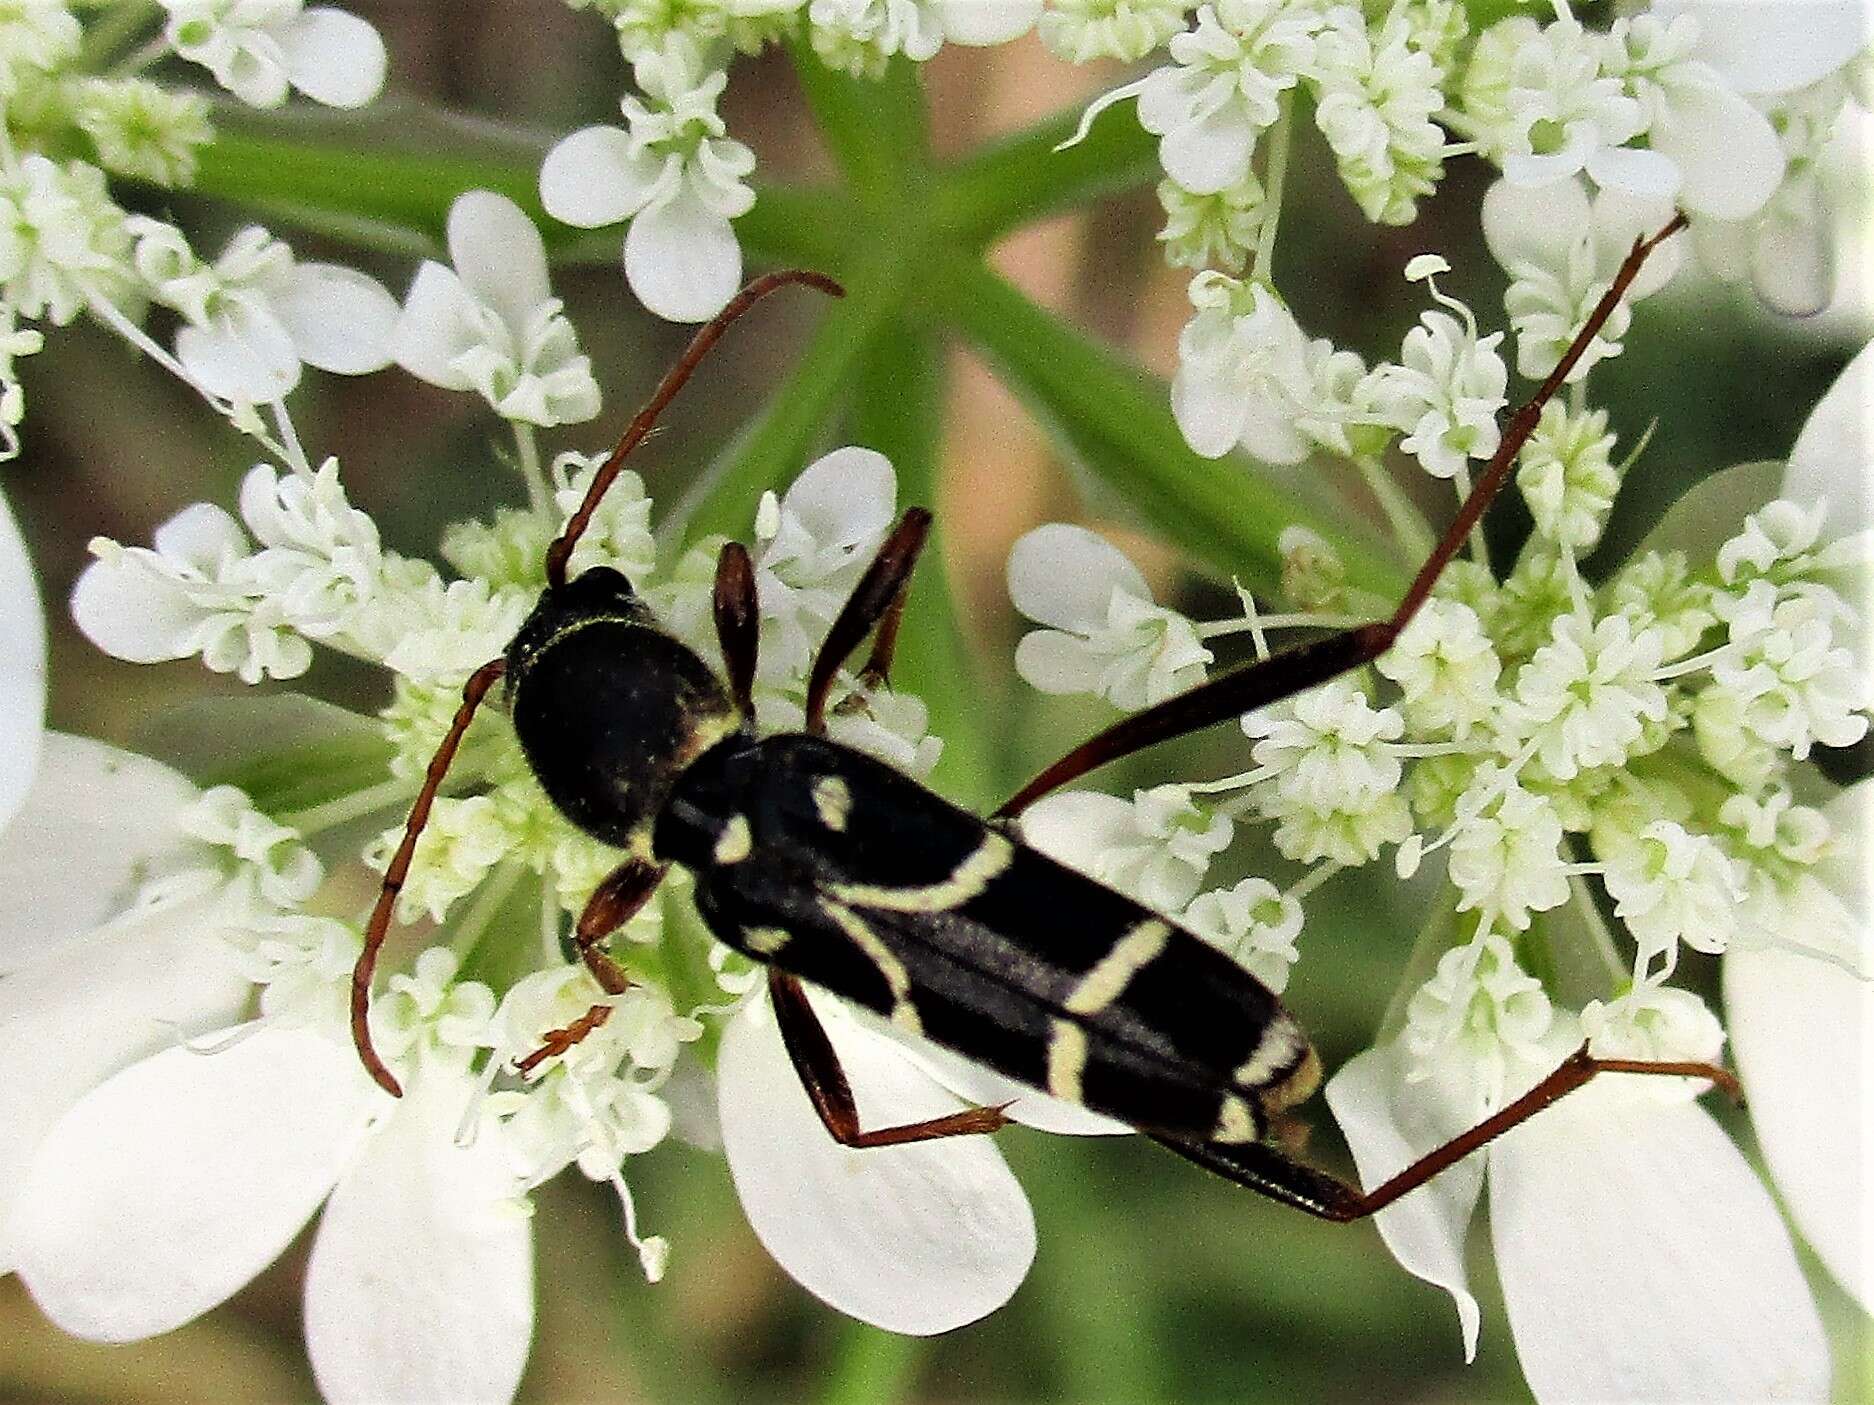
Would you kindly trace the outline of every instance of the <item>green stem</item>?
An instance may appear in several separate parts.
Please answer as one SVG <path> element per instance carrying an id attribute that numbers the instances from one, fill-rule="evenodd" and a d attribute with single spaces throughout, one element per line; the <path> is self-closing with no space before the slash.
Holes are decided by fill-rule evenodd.
<path id="1" fill-rule="evenodd" d="M 1429 558 L 1435 539 L 1426 520 L 1379 461 L 1372 456 L 1362 455 L 1355 460 L 1356 466 L 1379 504 L 1398 543 L 1405 559 L 1418 561 Z"/>
<path id="2" fill-rule="evenodd" d="M 1280 100 L 1280 113 L 1271 133 L 1264 184 L 1265 199 L 1261 217 L 1258 246 L 1250 276 L 1251 282 L 1259 282 L 1273 289 L 1272 265 L 1285 189 L 1291 144 L 1294 103 L 1294 91 L 1289 89 Z"/>
<path id="3" fill-rule="evenodd" d="M 986 803 L 997 783 L 983 720 L 994 709 L 958 618 L 954 589 L 945 559 L 940 473 L 945 381 L 943 348 L 933 329 L 893 321 L 886 324 L 858 365 L 851 429 L 851 440 L 886 454 L 898 473 L 900 503 L 937 508 L 937 518 L 909 595 L 893 673 L 893 684 L 922 699 L 930 710 L 930 730 L 945 741 L 932 783 L 950 798 L 971 807 Z"/>
<path id="4" fill-rule="evenodd" d="M 112 9 L 86 24 L 78 65 L 87 71 L 99 72 L 111 64 L 117 56 L 159 19 L 163 11 L 157 0 L 120 0 Z"/>
<path id="5" fill-rule="evenodd" d="M 1148 184 L 1159 176 L 1157 139 L 1141 128 L 1131 104 L 1110 108 L 1095 120 L 1085 140 L 1064 150 L 1055 150 L 1074 133 L 1080 116 L 1078 108 L 1061 112 L 1022 132 L 971 154 L 939 172 L 935 216 L 938 227 L 960 247 L 981 249 L 1023 225 L 1083 207 L 1096 200 Z"/>
<path id="6" fill-rule="evenodd" d="M 922 1341 L 918 1338 L 886 1332 L 855 1321 L 842 1320 L 829 1375 L 820 1393 L 821 1405 L 885 1405 L 907 1397 L 922 1355 Z"/>
<path id="7" fill-rule="evenodd" d="M 899 197 L 927 166 L 928 121 L 921 81 L 913 64 L 901 57 L 893 58 L 881 80 L 863 80 L 825 66 L 803 37 L 790 45 L 796 76 L 827 146 L 860 201 L 888 215 L 911 212 Z"/>

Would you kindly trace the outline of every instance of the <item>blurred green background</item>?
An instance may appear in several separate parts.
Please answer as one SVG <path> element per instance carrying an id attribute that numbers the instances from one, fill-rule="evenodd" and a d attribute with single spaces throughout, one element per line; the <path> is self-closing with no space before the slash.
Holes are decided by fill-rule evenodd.
<path id="1" fill-rule="evenodd" d="M 1484 1251 L 1473 1263 L 1486 1321 L 1478 1362 L 1465 1366 L 1449 1299 L 1399 1271 L 1371 1228 L 1323 1226 L 1226 1186 L 1139 1141 L 1057 1139 L 1017 1128 L 999 1138 L 1034 1202 L 1041 1246 L 1030 1278 L 1007 1309 L 978 1325 L 930 1342 L 895 1339 L 845 1321 L 797 1289 L 771 1264 L 740 1217 L 722 1160 L 672 1143 L 631 1167 L 639 1207 L 676 1250 L 666 1283 L 646 1287 L 604 1190 L 565 1176 L 543 1192 L 537 1221 L 539 1328 L 522 1398 L 531 1401 L 1482 1401 L 1526 1398 Z M 180 388 L 97 329 L 75 326 L 27 364 L 27 453 L 3 475 L 35 555 L 52 622 L 52 723 L 129 745 L 167 704 L 241 689 L 188 663 L 139 668 L 106 661 L 73 633 L 63 605 L 95 533 L 135 543 L 189 501 L 230 502 L 252 454 Z M 945 359 L 938 508 L 972 665 L 953 685 L 981 731 L 942 780 L 958 796 L 992 798 L 1106 719 L 1101 704 L 1044 700 L 1015 682 L 1009 659 L 1019 628 L 1000 581 L 1008 544 L 1039 520 L 1089 519 L 1134 548 L 1161 592 L 1198 611 L 1228 612 L 1224 586 L 1183 572 L 1175 555 L 1136 530 L 1113 495 L 1093 491 L 985 367 L 958 350 Z M 1629 446 L 1655 417 L 1661 428 L 1617 507 L 1613 552 L 1630 545 L 1690 481 L 1731 463 L 1781 456 L 1814 401 L 1867 332 L 1851 315 L 1796 325 L 1759 314 L 1748 294 L 1690 278 L 1638 309 L 1625 355 L 1595 371 L 1592 390 Z M 392 100 L 499 124 L 453 128 L 455 148 L 484 134 L 503 151 L 536 152 L 577 125 L 614 120 L 624 72 L 603 25 L 549 0 L 351 0 L 384 31 L 393 52 Z M 0 1401 L 311 1400 L 298 1332 L 303 1243 L 224 1310 L 162 1340 L 114 1349 L 74 1343 L 44 1324 L 14 1280 L 0 1281 Z M 1276 270 L 1305 328 L 1374 359 L 1392 354 L 1422 305 L 1399 273 L 1412 253 L 1435 248 L 1457 265 L 1449 287 L 1494 322 L 1503 282 L 1476 234 L 1485 170 L 1461 161 L 1411 230 L 1376 230 L 1357 216 L 1312 128 L 1301 127 Z M 518 481 L 495 465 L 499 426 L 475 404 L 392 372 L 357 381 L 310 377 L 293 408 L 309 450 L 340 455 L 353 499 L 376 515 L 390 547 L 431 555 L 442 523 L 520 497 Z M 1033 298 L 1162 374 L 1173 366 L 1186 276 L 1158 259 L 1158 206 L 1148 186 L 1015 235 L 995 251 L 995 267 Z M 1379 869 L 1335 881 L 1313 900 L 1289 1003 L 1310 1026 L 1330 1070 L 1369 1041 L 1421 921 L 1422 893 Z M 783 378 L 822 309 L 796 298 L 772 303 L 717 356 L 637 465 L 659 497 L 679 493 Z M 988 53 L 948 50 L 926 71 L 937 150 L 953 153 L 1071 105 L 1116 82 L 1117 71 L 1067 69 L 1030 40 Z M 603 426 L 620 424 L 685 339 L 635 306 L 614 263 L 563 268 L 555 276 L 607 395 Z M 773 56 L 737 67 L 725 105 L 731 131 L 757 149 L 764 180 L 830 178 L 790 66 Z M 1114 769 L 1108 788 L 1241 769 L 1247 743 L 1231 728 Z M 385 701 L 378 674 L 325 657 L 297 687 L 366 711 Z M 305 255 L 362 263 L 401 292 L 413 259 L 290 234 Z M 210 250 L 249 216 L 223 204 L 191 199 L 167 208 Z M 1245 840 L 1212 876 L 1284 872 L 1282 862 Z M 1316 1101 L 1315 1155 L 1344 1170 L 1347 1157 Z M 1848 1347 L 1865 1329 L 1817 1278 L 1839 1340 Z M 1524 528 L 1513 504 L 1491 522 L 1506 548 Z M 547 446 L 595 448 L 605 433 L 591 427 Z"/>

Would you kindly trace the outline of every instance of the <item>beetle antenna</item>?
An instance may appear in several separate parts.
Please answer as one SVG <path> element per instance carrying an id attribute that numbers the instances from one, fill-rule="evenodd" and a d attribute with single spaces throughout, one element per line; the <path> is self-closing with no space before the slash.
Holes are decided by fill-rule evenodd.
<path id="1" fill-rule="evenodd" d="M 651 397 L 626 428 L 614 450 L 596 474 L 584 499 L 546 553 L 546 573 L 550 588 L 564 586 L 571 554 L 625 461 L 654 428 L 658 419 L 725 332 L 758 302 L 779 289 L 794 284 L 810 286 L 835 297 L 844 297 L 844 288 L 836 280 L 817 272 L 795 269 L 766 274 L 747 283 L 713 319 L 700 328 L 684 352 L 659 383 Z"/>
<path id="2" fill-rule="evenodd" d="M 405 881 L 417 843 L 441 785 L 482 700 L 505 671 L 505 659 L 496 659 L 479 667 L 465 683 L 461 702 L 449 729 L 428 766 L 423 783 L 406 822 L 403 837 L 386 870 L 378 897 L 366 926 L 363 945 L 353 969 L 350 994 L 350 1022 L 354 1044 L 364 1066 L 378 1085 L 395 1097 L 401 1097 L 402 1088 L 375 1049 L 369 1026 L 370 993 L 376 964 L 390 927 L 395 901 Z"/>

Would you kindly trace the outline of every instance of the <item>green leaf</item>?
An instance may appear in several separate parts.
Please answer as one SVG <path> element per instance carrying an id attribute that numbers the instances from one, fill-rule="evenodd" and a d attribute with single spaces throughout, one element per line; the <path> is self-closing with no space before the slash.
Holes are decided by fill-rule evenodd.
<path id="1" fill-rule="evenodd" d="M 391 749 L 376 721 L 313 697 L 287 693 L 194 700 L 161 712 L 137 733 L 137 749 L 172 766 L 202 786 L 235 785 L 246 791 L 264 811 L 275 814 L 310 808 L 372 787 L 387 776 Z"/>
<path id="2" fill-rule="evenodd" d="M 898 472 L 901 504 L 930 506 L 938 515 L 908 598 L 893 674 L 894 682 L 929 705 L 931 731 L 945 739 L 945 750 L 932 778 L 933 785 L 952 800 L 974 808 L 985 804 L 997 781 L 982 720 L 994 712 L 994 699 L 984 697 L 985 682 L 957 617 L 955 595 L 944 558 L 944 523 L 940 500 L 939 465 L 943 425 L 943 348 L 932 330 L 893 321 L 873 340 L 858 368 L 850 439 L 887 455 Z"/>
<path id="3" fill-rule="evenodd" d="M 1140 128 L 1133 106 L 1126 104 L 1107 109 L 1095 120 L 1086 139 L 1064 150 L 1055 150 L 1072 136 L 1080 120 L 1080 108 L 1064 111 L 1015 136 L 985 147 L 939 172 L 936 200 L 936 222 L 944 237 L 966 247 L 981 249 L 1021 225 L 1080 208 L 1100 198 L 1138 188 L 1159 178 L 1157 139 Z"/>
<path id="4" fill-rule="evenodd" d="M 1273 471 L 1253 472 L 1245 459 L 1206 460 L 1189 449 L 1173 418 L 1166 386 L 1040 307 L 986 268 L 961 266 L 941 283 L 941 305 L 1080 463 L 1118 493 L 1156 531 L 1226 577 L 1240 577 L 1253 588 L 1268 591 L 1279 579 L 1278 535 L 1290 523 L 1309 527 L 1340 550 L 1351 584 L 1390 599 L 1402 592 L 1407 577 L 1395 559 L 1368 536 L 1351 531 L 1344 513 L 1304 497 L 1305 467 L 1284 473 L 1294 486 L 1278 483 Z"/>

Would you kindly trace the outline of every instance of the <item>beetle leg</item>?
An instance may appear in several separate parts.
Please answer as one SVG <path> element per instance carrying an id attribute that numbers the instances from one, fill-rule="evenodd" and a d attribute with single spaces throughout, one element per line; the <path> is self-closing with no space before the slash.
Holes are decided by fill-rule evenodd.
<path id="1" fill-rule="evenodd" d="M 434 800 L 482 700 L 506 670 L 505 659 L 496 659 L 480 667 L 465 682 L 461 702 L 449 729 L 428 766 L 423 783 L 407 819 L 403 837 L 386 870 L 380 891 L 364 932 L 361 950 L 353 969 L 350 988 L 350 1023 L 354 1044 L 365 1067 L 375 1081 L 393 1096 L 401 1096 L 401 1087 L 374 1048 L 368 1022 L 371 987 L 377 960 L 389 931 L 395 900 L 405 881 L 420 834 L 427 823 Z"/>
<path id="2" fill-rule="evenodd" d="M 1281 1149 L 1264 1144 L 1228 1145 L 1192 1143 L 1155 1135 L 1160 1144 L 1236 1183 L 1322 1219 L 1343 1222 L 1372 1216 L 1604 1072 L 1708 1079 L 1734 1098 L 1740 1095 L 1735 1076 L 1719 1066 L 1695 1062 L 1663 1062 L 1594 1058 L 1585 1044 L 1534 1087 L 1475 1126 L 1430 1151 L 1371 1190 L 1364 1190 L 1287 1156 Z"/>
<path id="3" fill-rule="evenodd" d="M 1609 288 L 1549 377 L 1512 417 L 1491 460 L 1448 529 L 1412 581 L 1394 615 L 1288 649 L 1226 673 L 1135 714 L 1097 734 L 1040 773 L 994 813 L 998 819 L 1016 816 L 1036 799 L 1111 761 L 1294 695 L 1375 660 L 1390 647 L 1431 594 L 1440 575 L 1460 549 L 1507 478 L 1516 457 L 1537 426 L 1542 411 L 1618 306 L 1619 300 L 1652 250 L 1686 225 L 1680 215 L 1652 237 L 1636 241 Z"/>
<path id="4" fill-rule="evenodd" d="M 610 995 L 622 994 L 632 982 L 602 948 L 604 941 L 639 912 L 663 880 L 668 868 L 634 857 L 626 860 L 600 883 L 583 909 L 575 928 L 573 940 L 580 957 L 603 990 Z"/>
<path id="5" fill-rule="evenodd" d="M 770 968 L 769 988 L 782 1038 L 792 1064 L 816 1112 L 829 1134 L 841 1145 L 859 1149 L 904 1144 L 995 1132 L 1010 1122 L 1000 1107 L 974 1106 L 942 1117 L 869 1131 L 862 1129 L 849 1083 L 836 1053 L 797 978 Z"/>
<path id="6" fill-rule="evenodd" d="M 888 671 L 904 594 L 929 532 L 932 519 L 928 509 L 910 508 L 887 537 L 833 623 L 814 660 L 806 696 L 806 731 L 817 734 L 824 732 L 826 701 L 840 666 L 877 623 L 880 627 L 880 642 L 867 671 L 880 664 Z"/>
<path id="7" fill-rule="evenodd" d="M 713 608 L 715 626 L 729 680 L 732 699 L 745 720 L 752 724 L 755 714 L 752 691 L 758 663 L 759 619 L 757 588 L 752 562 L 746 547 L 734 541 L 725 544 L 718 558 L 714 587 Z"/>

